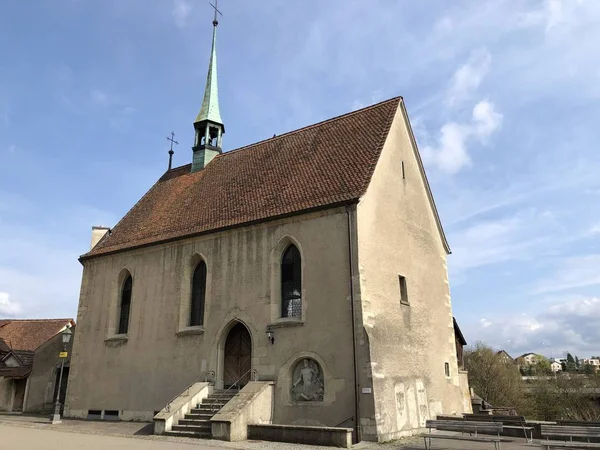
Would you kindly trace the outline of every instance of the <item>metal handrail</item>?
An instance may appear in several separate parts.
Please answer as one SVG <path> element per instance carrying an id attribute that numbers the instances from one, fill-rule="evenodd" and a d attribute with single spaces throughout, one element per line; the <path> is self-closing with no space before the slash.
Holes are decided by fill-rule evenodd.
<path id="1" fill-rule="evenodd" d="M 250 377 L 254 382 L 257 374 L 256 369 L 251 369 L 246 372 L 237 380 L 226 390 L 217 397 L 210 405 L 210 410 L 211 412 L 215 411 L 214 407 L 216 403 L 218 403 L 221 399 L 224 396 L 234 387 L 238 386 L 238 390 L 239 392 L 239 388 L 238 383 L 250 373 L 254 374 L 255 375 Z"/>
<path id="2" fill-rule="evenodd" d="M 354 420 L 354 416 L 351 417 L 343 421 L 336 425 L 335 424 L 335 428 L 339 427 L 344 424 L 352 420 Z"/>
<path id="3" fill-rule="evenodd" d="M 170 407 L 173 401 L 177 399 L 179 397 L 186 392 L 188 392 L 184 395 L 189 395 L 189 389 L 196 383 L 201 381 L 201 379 L 197 379 L 189 385 L 189 386 L 174 397 L 168 402 L 167 403 L 164 409 L 168 412 L 170 412 Z M 204 382 L 208 382 L 207 379 L 208 374 L 210 373 L 214 374 L 214 371 L 213 371 L 205 373 Z"/>

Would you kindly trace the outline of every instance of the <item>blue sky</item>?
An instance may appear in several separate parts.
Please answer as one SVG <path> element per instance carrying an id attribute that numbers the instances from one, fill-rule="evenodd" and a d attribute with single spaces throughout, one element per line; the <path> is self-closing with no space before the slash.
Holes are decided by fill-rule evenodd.
<path id="1" fill-rule="evenodd" d="M 512 353 L 539 351 L 557 356 L 568 350 L 584 356 L 600 353 L 600 222 L 599 135 L 600 105 L 600 3 L 596 0 L 489 0 L 485 2 L 432 0 L 301 0 L 222 0 L 218 42 L 221 109 L 227 130 L 223 146 L 232 149 L 398 95 L 404 96 L 453 253 L 448 259 L 454 311 L 468 341 L 482 340 Z M 175 165 L 191 162 L 192 124 L 202 100 L 211 35 L 211 7 L 204 0 L 55 0 L 33 4 L 17 0 L 4 0 L 0 10 L 0 317 L 75 317 L 82 269 L 76 258 L 88 249 L 91 225 L 113 225 L 167 168 L 167 136 L 173 129 L 180 144 L 176 149 Z"/>

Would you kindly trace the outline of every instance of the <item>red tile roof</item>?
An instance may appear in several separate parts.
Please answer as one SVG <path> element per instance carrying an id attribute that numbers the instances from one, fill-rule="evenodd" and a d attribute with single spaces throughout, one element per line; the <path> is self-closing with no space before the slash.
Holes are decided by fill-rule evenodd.
<path id="1" fill-rule="evenodd" d="M 397 98 L 258 143 L 219 155 L 202 170 L 192 173 L 190 164 L 166 172 L 158 181 L 109 233 L 88 253 L 82 256 L 82 260 L 90 257 L 205 233 L 358 200 L 365 193 L 401 99 Z"/>
<path id="2" fill-rule="evenodd" d="M 8 320 L 0 329 L 0 337 L 12 350 L 34 351 L 58 333 L 67 325 L 74 326 L 75 322 L 71 319 L 42 319 L 40 320 Z"/>

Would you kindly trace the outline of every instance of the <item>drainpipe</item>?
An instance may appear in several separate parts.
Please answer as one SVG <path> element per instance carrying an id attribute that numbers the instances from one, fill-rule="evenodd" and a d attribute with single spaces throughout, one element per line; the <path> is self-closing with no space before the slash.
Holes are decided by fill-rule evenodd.
<path id="1" fill-rule="evenodd" d="M 348 233 L 349 268 L 351 305 L 352 325 L 352 337 L 353 359 L 354 376 L 355 398 L 355 424 L 356 442 L 360 442 L 362 437 L 361 435 L 360 418 L 360 406 L 359 379 L 357 358 L 356 337 L 356 322 L 355 299 L 354 285 L 353 281 L 355 276 L 354 271 L 354 250 L 352 236 L 352 227 L 351 212 L 356 210 L 355 204 L 346 206 Z"/>

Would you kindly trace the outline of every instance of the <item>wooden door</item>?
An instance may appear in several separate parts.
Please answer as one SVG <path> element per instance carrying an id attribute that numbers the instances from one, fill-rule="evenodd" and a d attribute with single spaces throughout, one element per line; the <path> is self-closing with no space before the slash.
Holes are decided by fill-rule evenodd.
<path id="1" fill-rule="evenodd" d="M 12 410 L 15 411 L 22 411 L 23 407 L 26 387 L 27 379 L 19 379 L 14 381 L 15 385 L 15 389 L 14 400 Z"/>
<path id="2" fill-rule="evenodd" d="M 230 331 L 226 339 L 224 355 L 224 384 L 227 389 L 239 380 L 238 384 L 243 387 L 250 380 L 251 360 L 251 338 L 249 333 L 245 326 L 238 322 Z"/>

